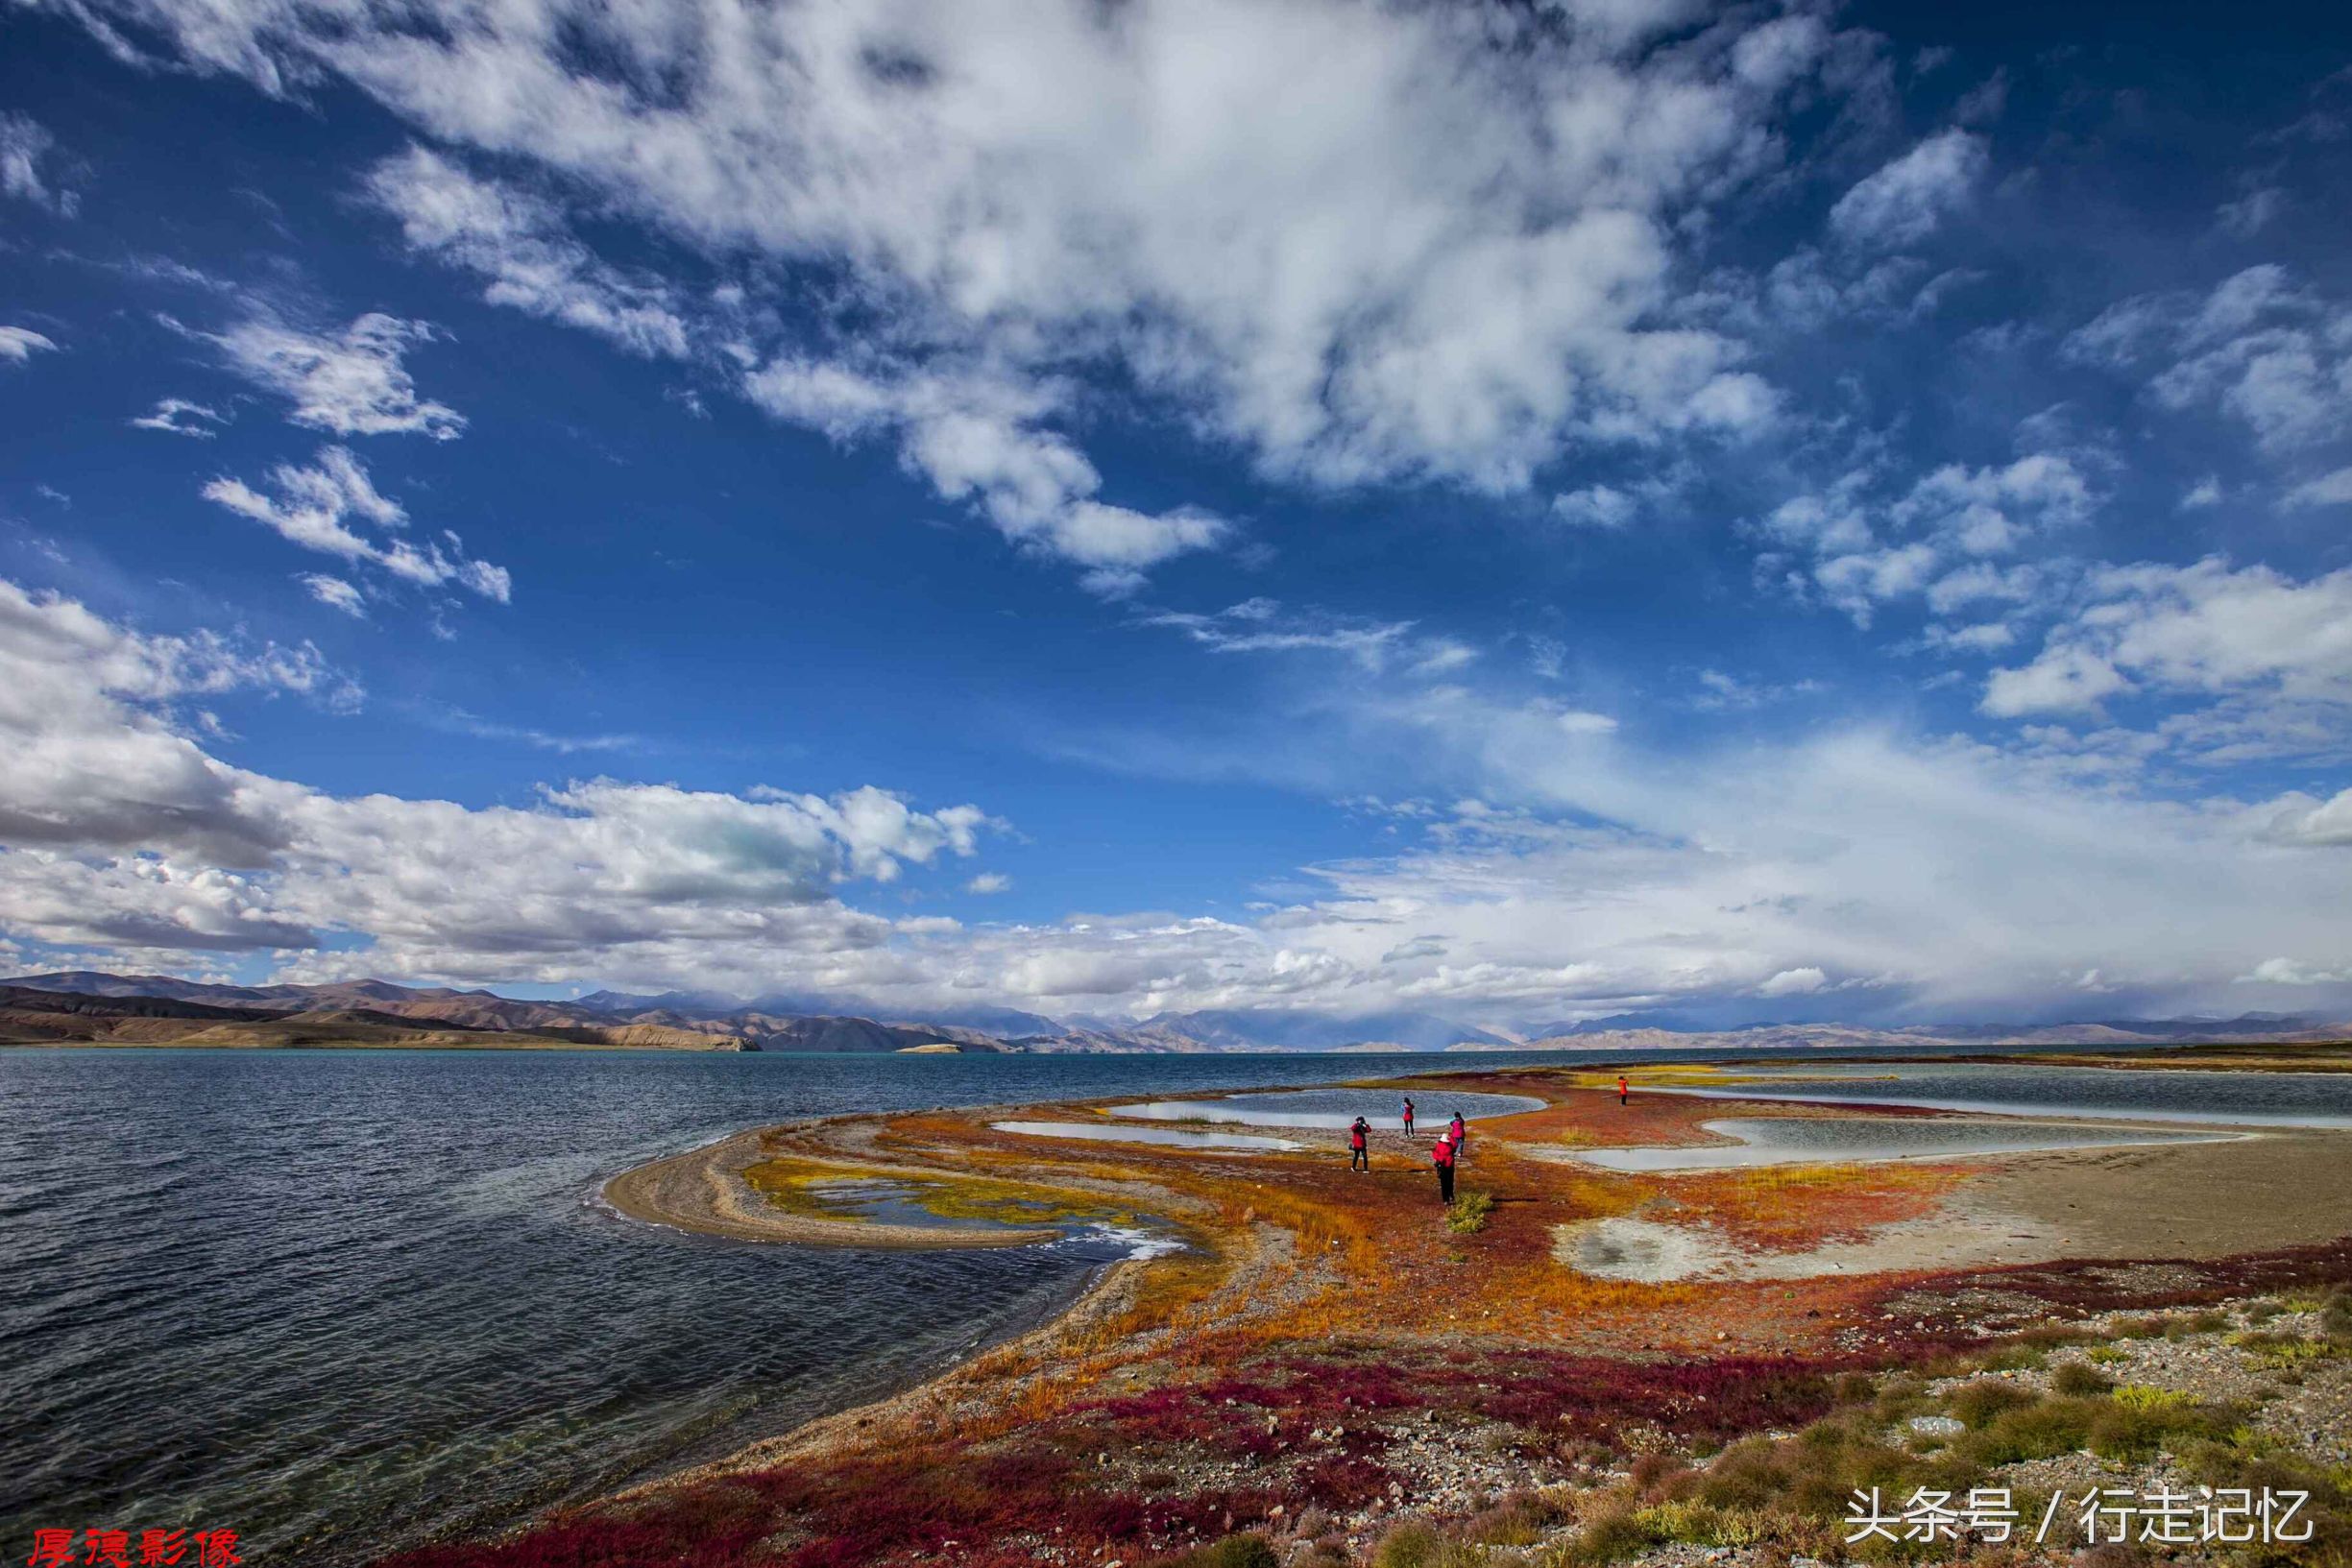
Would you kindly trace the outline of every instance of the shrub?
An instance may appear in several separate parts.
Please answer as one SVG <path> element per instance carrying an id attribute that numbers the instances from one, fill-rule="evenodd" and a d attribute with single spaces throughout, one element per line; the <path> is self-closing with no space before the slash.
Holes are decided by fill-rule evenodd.
<path id="1" fill-rule="evenodd" d="M 2089 1396 L 2109 1392 L 2115 1387 L 2112 1381 L 2087 1363 L 2071 1361 L 2061 1364 L 2052 1371 L 2050 1386 L 2053 1391 L 2064 1396 Z"/>
<path id="2" fill-rule="evenodd" d="M 1564 1556 L 1570 1563 L 1598 1565 L 1634 1556 L 1664 1543 L 1653 1532 L 1653 1522 L 1642 1513 L 1620 1508 L 1595 1514 L 1577 1533 Z"/>
<path id="3" fill-rule="evenodd" d="M 2304 1339 L 2297 1336 L 2261 1331 L 2249 1331 L 2233 1337 L 2231 1342 L 2243 1350 L 2257 1367 L 2274 1371 L 2298 1370 L 2313 1362 L 2334 1355 L 2334 1347 L 2324 1340 Z"/>
<path id="4" fill-rule="evenodd" d="M 2055 1457 L 2078 1451 L 2086 1445 L 2098 1407 L 2095 1402 L 2077 1398 L 2058 1397 L 2002 1411 L 1982 1432 L 1972 1434 L 1964 1444 L 1967 1455 L 1978 1464 L 1991 1465 Z"/>
<path id="5" fill-rule="evenodd" d="M 1374 1568 L 1438 1568 L 1444 1559 L 1446 1545 L 1432 1528 L 1418 1522 L 1409 1522 L 1393 1528 L 1376 1546 L 1371 1561 Z"/>
<path id="6" fill-rule="evenodd" d="M 1166 1568 L 1280 1568 L 1280 1559 L 1273 1547 L 1263 1536 L 1252 1532 L 1230 1535 L 1168 1561 Z"/>
<path id="7" fill-rule="evenodd" d="M 1449 1209 L 1447 1218 L 1448 1229 L 1458 1234 L 1474 1234 L 1483 1231 L 1495 1205 L 1491 1194 L 1481 1192 L 1469 1192 L 1458 1196 Z"/>
<path id="8" fill-rule="evenodd" d="M 1990 1378 L 1972 1381 L 1952 1393 L 1948 1401 L 1951 1413 L 1973 1429 L 1982 1429 L 2004 1411 L 2036 1403 L 2036 1394 L 2008 1382 Z"/>
<path id="9" fill-rule="evenodd" d="M 1468 1540 L 1491 1546 L 1526 1546 L 1536 1544 L 1549 1527 L 1564 1522 L 1562 1510 L 1536 1492 L 1516 1491 L 1472 1518 L 1464 1532 Z"/>

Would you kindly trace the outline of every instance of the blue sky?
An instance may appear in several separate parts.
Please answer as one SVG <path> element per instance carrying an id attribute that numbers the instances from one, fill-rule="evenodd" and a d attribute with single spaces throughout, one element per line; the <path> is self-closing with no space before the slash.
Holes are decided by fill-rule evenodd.
<path id="1" fill-rule="evenodd" d="M 2350 1001 L 2352 291 L 2341 194 L 2352 160 L 2352 27 L 2325 12 L 1889 7 L 1612 0 L 1491 9 L 1338 4 L 454 6 L 328 13 L 269 1 L 92 0 L 0 16 L 0 921 L 16 964 L 589 988 L 823 991 L 909 1011 L 985 1003 L 1121 1017 L 1204 1006 L 1430 1010 L 1503 1028 L 1660 1008 L 1711 1021 L 2015 1019 L 2340 1008 Z"/>

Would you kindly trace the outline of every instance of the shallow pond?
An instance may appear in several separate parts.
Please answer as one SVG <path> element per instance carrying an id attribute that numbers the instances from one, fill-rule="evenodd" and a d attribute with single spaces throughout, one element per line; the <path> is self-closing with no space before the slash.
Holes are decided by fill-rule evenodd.
<path id="1" fill-rule="evenodd" d="M 1793 1164 L 1949 1159 L 1975 1155 L 2148 1144 L 2214 1141 L 2226 1135 L 2066 1123 L 1859 1116 L 1821 1118 L 1727 1118 L 1701 1123 L 1709 1132 L 1741 1140 L 1732 1146 L 1603 1148 L 1572 1151 L 1578 1160 L 1611 1170 L 1630 1171 L 1685 1171 Z"/>
<path id="2" fill-rule="evenodd" d="M 1295 1150 L 1302 1146 L 1284 1139 L 1161 1127 L 1143 1127 L 1098 1123 L 1009 1121 L 991 1123 L 995 1129 L 1031 1136 L 1195 1147 L 1257 1150 Z"/>
<path id="3" fill-rule="evenodd" d="M 1377 1129 L 1401 1131 L 1400 1111 L 1403 1098 L 1399 1091 L 1323 1088 L 1236 1095 L 1215 1098 L 1152 1101 L 1111 1108 L 1114 1116 L 1159 1121 L 1202 1121 L 1288 1127 L 1344 1129 L 1361 1115 Z M 1528 1097 L 1479 1093 L 1432 1092 L 1417 1098 L 1418 1129 L 1434 1135 L 1458 1111 L 1467 1122 L 1543 1109 L 1545 1101 Z"/>

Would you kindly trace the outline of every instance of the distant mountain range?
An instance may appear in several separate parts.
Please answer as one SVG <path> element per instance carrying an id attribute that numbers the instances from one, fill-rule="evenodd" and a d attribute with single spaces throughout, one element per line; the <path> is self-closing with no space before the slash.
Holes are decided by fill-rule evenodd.
<path id="1" fill-rule="evenodd" d="M 605 991 L 560 1002 L 512 999 L 485 990 L 411 987 L 372 979 L 312 985 L 241 986 L 74 970 L 0 980 L 0 1044 L 64 1043 L 247 1047 L 338 1045 L 460 1049 L 615 1049 L 875 1053 L 916 1049 L 1034 1052 L 1199 1052 L 1270 1050 L 1673 1049 L 1696 1047 L 1857 1049 L 1892 1045 L 2153 1045 L 2192 1041 L 2281 1041 L 2346 1038 L 2352 1025 L 2301 1016 L 2247 1015 L 2228 1020 L 2125 1020 L 2025 1025 L 1925 1025 L 1891 1029 L 1811 1022 L 1709 1030 L 1668 1014 L 1638 1014 L 1510 1030 L 1484 1028 L 1417 1010 L 1350 1015 L 1262 1008 L 1162 1013 L 1141 1022 L 1079 1016 L 1065 1021 L 1005 1007 L 966 1007 L 909 1017 L 861 999 L 779 994 L 749 1001 L 681 991 L 643 995 Z"/>

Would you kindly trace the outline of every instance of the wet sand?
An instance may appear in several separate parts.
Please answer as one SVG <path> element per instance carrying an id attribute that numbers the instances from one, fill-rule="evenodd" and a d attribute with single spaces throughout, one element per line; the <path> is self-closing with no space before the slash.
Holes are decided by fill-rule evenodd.
<path id="1" fill-rule="evenodd" d="M 1061 1233 L 1049 1228 L 919 1226 L 868 1220 L 825 1220 L 778 1210 L 745 1181 L 743 1171 L 768 1155 L 762 1143 L 771 1128 L 758 1128 L 619 1173 L 605 1184 L 602 1194 L 615 1210 L 633 1219 L 732 1240 L 864 1248 L 936 1249 L 1019 1246 L 1058 1240 Z"/>

